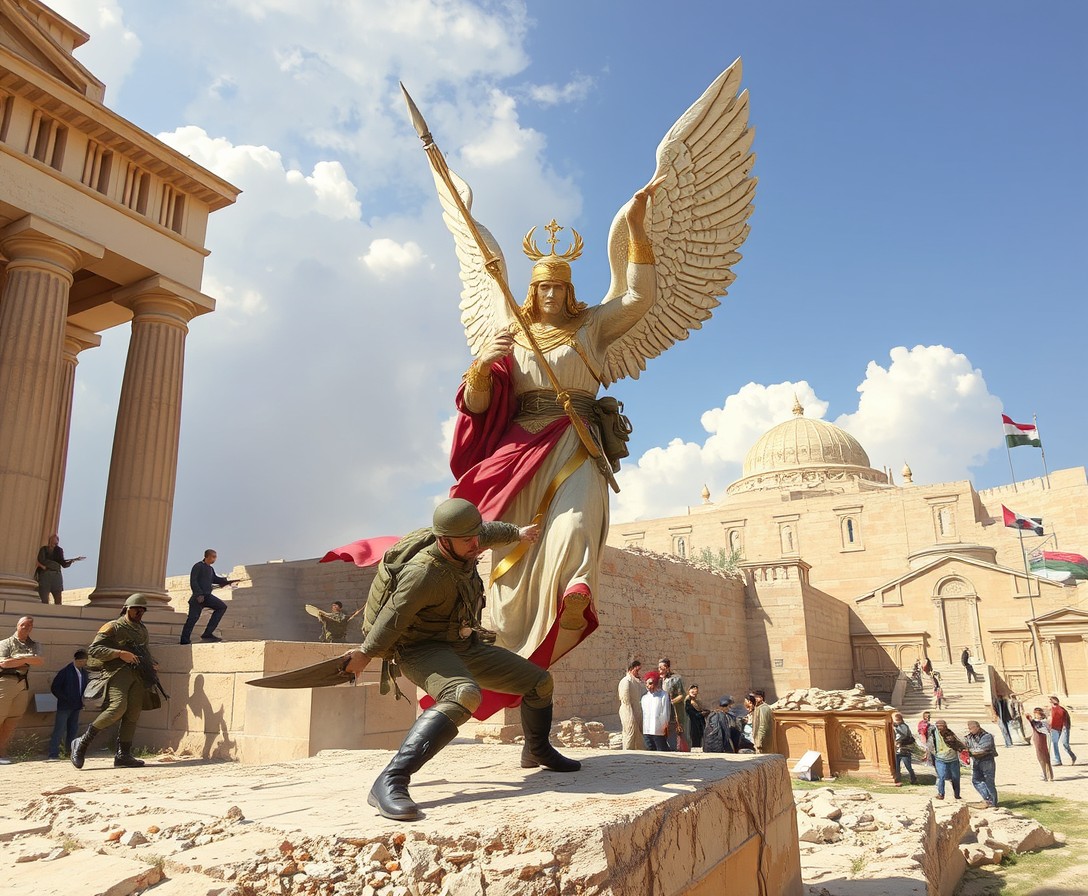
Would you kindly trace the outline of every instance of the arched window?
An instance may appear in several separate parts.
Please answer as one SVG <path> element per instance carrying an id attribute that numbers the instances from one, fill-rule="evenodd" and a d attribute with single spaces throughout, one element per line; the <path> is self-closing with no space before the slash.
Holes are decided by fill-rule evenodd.
<path id="1" fill-rule="evenodd" d="M 856 539 L 855 536 L 855 527 L 853 519 L 847 518 L 845 521 L 845 539 L 847 544 L 854 544 Z"/>
<path id="2" fill-rule="evenodd" d="M 941 536 L 950 536 L 954 534 L 954 522 L 952 509 L 948 507 L 942 507 L 938 512 L 938 531 Z"/>
<path id="3" fill-rule="evenodd" d="M 728 540 L 730 552 L 735 555 L 739 556 L 741 552 L 742 544 L 740 532 L 734 528 L 729 534 Z"/>
<path id="4" fill-rule="evenodd" d="M 686 539 L 682 536 L 677 536 L 674 540 L 674 554 L 682 558 L 686 559 L 687 553 Z"/>
<path id="5" fill-rule="evenodd" d="M 792 528 L 788 525 L 783 525 L 781 532 L 782 553 L 794 553 L 794 538 Z"/>

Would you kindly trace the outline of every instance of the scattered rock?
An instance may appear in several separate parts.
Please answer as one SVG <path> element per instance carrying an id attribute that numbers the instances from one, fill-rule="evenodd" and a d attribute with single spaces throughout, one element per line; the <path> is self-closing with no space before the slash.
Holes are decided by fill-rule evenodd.
<path id="1" fill-rule="evenodd" d="M 145 836 L 140 832 L 135 830 L 125 833 L 119 840 L 121 845 L 129 847 L 145 844 L 149 842 Z"/>

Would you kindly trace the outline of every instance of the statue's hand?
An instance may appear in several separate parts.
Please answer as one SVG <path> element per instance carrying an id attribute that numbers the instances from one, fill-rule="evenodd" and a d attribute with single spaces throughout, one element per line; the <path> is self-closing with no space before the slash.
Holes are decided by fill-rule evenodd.
<path id="1" fill-rule="evenodd" d="M 486 342 L 477 359 L 478 363 L 490 367 L 490 365 L 511 353 L 514 345 L 513 335 L 507 331 L 501 331 L 493 336 Z"/>
<path id="2" fill-rule="evenodd" d="M 634 194 L 626 216 L 629 227 L 636 227 L 640 228 L 644 225 L 647 203 L 667 177 L 662 175 L 649 183 Z"/>

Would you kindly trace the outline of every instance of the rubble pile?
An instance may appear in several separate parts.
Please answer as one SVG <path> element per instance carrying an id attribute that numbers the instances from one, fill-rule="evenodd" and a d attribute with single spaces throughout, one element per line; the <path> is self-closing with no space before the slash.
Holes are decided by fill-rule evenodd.
<path id="1" fill-rule="evenodd" d="M 93 836 L 84 831 L 79 841 L 69 836 L 65 846 L 50 845 L 42 836 L 14 841 L 16 863 L 54 862 L 85 850 L 138 863 L 143 873 L 128 877 L 118 892 L 138 893 L 166 878 L 201 880 L 200 891 L 215 896 L 473 896 L 487 890 L 489 896 L 556 896 L 576 846 L 541 848 L 528 837 L 466 831 L 454 837 L 440 839 L 417 832 L 388 833 L 372 837 L 308 837 L 301 834 L 269 837 L 273 832 L 247 822 L 240 807 L 231 807 L 224 817 L 210 822 L 192 821 L 165 827 L 152 824 L 137 829 L 129 818 L 128 828 L 115 820 L 95 820 Z M 238 837 L 238 843 L 256 835 L 266 844 L 251 850 L 226 850 L 247 857 L 210 862 L 192 857 L 204 847 Z M 54 798 L 48 807 L 40 800 L 25 806 L 23 815 L 63 817 L 71 802 Z"/>
<path id="2" fill-rule="evenodd" d="M 789 692 L 771 706 L 775 712 L 790 711 L 812 712 L 817 711 L 866 711 L 883 712 L 892 711 L 896 708 L 886 704 L 875 696 L 867 695 L 863 686 L 857 683 L 853 688 L 845 690 L 825 690 L 818 688 L 797 689 Z"/>
<path id="3" fill-rule="evenodd" d="M 610 736 L 602 723 L 594 721 L 586 721 L 578 717 L 573 717 L 553 725 L 550 734 L 550 739 L 554 745 L 569 748 L 578 748 L 611 749 Z M 494 732 L 477 735 L 477 739 L 487 743 L 500 743 L 521 745 L 525 740 L 520 726 L 511 725 Z"/>
<path id="4" fill-rule="evenodd" d="M 576 716 L 561 722 L 552 729 L 551 738 L 554 742 L 568 748 L 593 748 L 608 749 L 610 745 L 610 736 L 601 722 L 591 721 L 587 722 Z"/>
<path id="5" fill-rule="evenodd" d="M 795 794 L 803 877 L 808 885 L 845 876 L 852 879 L 877 879 L 899 877 L 920 882 L 919 894 L 926 892 L 924 881 L 934 877 L 934 836 L 927 843 L 927 831 L 933 830 L 938 843 L 951 836 L 968 865 L 999 864 L 1006 855 L 1033 851 L 1054 845 L 1063 839 L 1032 819 L 1019 816 L 1002 807 L 979 809 L 960 802 L 934 809 L 932 802 L 921 814 L 883 808 L 867 790 L 820 788 Z"/>

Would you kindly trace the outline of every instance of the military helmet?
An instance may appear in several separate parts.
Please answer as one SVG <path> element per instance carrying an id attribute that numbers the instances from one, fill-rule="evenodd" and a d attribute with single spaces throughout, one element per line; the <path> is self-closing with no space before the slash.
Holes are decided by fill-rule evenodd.
<path id="1" fill-rule="evenodd" d="M 135 593 L 127 598 L 123 606 L 126 610 L 133 607 L 147 608 L 149 604 L 147 597 L 142 593 Z"/>
<path id="2" fill-rule="evenodd" d="M 477 507 L 467 500 L 459 498 L 453 498 L 445 501 L 436 508 L 433 518 L 432 530 L 436 536 L 457 537 L 470 537 L 478 534 L 482 524 L 482 517 Z"/>

